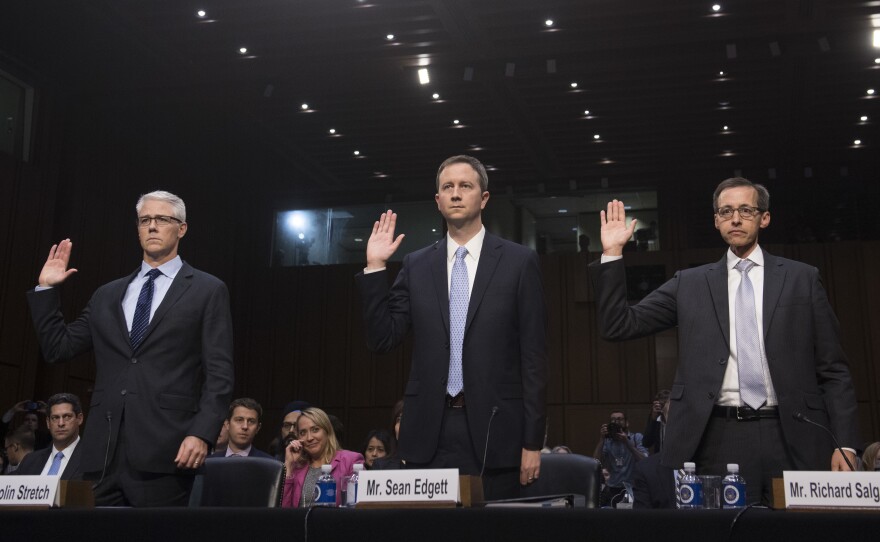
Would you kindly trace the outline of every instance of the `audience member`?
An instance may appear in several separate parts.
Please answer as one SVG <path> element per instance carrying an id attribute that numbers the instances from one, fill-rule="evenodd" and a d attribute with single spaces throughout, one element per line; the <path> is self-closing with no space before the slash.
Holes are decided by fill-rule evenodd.
<path id="1" fill-rule="evenodd" d="M 286 405 L 282 413 L 282 421 L 279 435 L 269 444 L 269 453 L 279 460 L 284 462 L 287 437 L 292 434 L 295 436 L 296 422 L 303 410 L 312 407 L 306 401 L 294 400 Z"/>
<path id="2" fill-rule="evenodd" d="M 630 482 L 635 463 L 645 458 L 648 454 L 642 443 L 643 437 L 641 433 L 632 433 L 628 431 L 628 423 L 625 413 L 621 411 L 613 411 L 610 418 L 610 422 L 600 427 L 600 439 L 594 451 L 593 457 L 600 461 L 610 473 L 608 484 L 612 499 L 618 494 L 625 491 L 624 482 Z"/>
<path id="3" fill-rule="evenodd" d="M 570 454 L 572 453 L 571 449 L 567 446 L 563 445 L 557 445 L 551 449 L 551 453 L 555 453 Z"/>
<path id="4" fill-rule="evenodd" d="M 861 459 L 861 470 L 866 471 L 880 471 L 880 442 L 874 442 L 866 447 Z"/>
<path id="5" fill-rule="evenodd" d="M 39 416 L 46 409 L 46 403 L 42 401 L 35 401 L 28 399 L 19 402 L 5 412 L 0 420 L 0 438 L 4 437 L 7 433 L 10 425 L 16 414 L 21 414 L 21 425 L 29 428 L 35 435 L 34 449 L 37 450 L 47 447 L 51 444 L 51 436 L 46 430 L 40 422 Z"/>
<path id="6" fill-rule="evenodd" d="M 664 406 L 667 404 L 671 393 L 669 389 L 659 390 L 655 396 L 652 404 L 652 408 L 649 414 L 644 433 L 643 444 L 653 455 L 660 452 L 665 433 L 666 419 L 663 413 Z"/>
<path id="7" fill-rule="evenodd" d="M 33 452 L 34 446 L 34 432 L 24 425 L 19 427 L 10 434 L 5 437 L 4 444 L 8 462 L 6 469 L 6 474 L 13 474 L 19 467 L 21 462 L 29 453 Z"/>
<path id="8" fill-rule="evenodd" d="M 82 408 L 79 398 L 75 395 L 67 393 L 59 393 L 48 398 L 46 410 L 47 425 L 52 438 L 52 446 L 28 454 L 21 462 L 14 474 L 21 475 L 58 475 L 64 480 L 75 480 L 82 479 L 83 473 L 81 465 L 82 449 L 79 445 L 81 439 L 79 433 L 83 420 Z"/>
<path id="9" fill-rule="evenodd" d="M 262 407 L 257 401 L 251 398 L 241 398 L 234 400 L 229 406 L 227 416 L 223 426 L 228 435 L 228 443 L 226 449 L 214 452 L 210 457 L 253 457 L 274 458 L 273 456 L 254 447 L 253 442 L 261 427 Z"/>
<path id="10" fill-rule="evenodd" d="M 221 426 L 220 432 L 215 443 L 214 450 L 216 454 L 216 452 L 225 451 L 228 445 L 229 437 L 228 427 L 225 421 Z"/>
<path id="11" fill-rule="evenodd" d="M 397 451 L 397 443 L 399 439 L 400 429 L 403 412 L 404 400 L 400 399 L 395 404 L 392 410 L 391 425 L 393 436 L 391 451 L 384 457 L 376 459 L 373 463 L 372 470 L 395 470 L 405 468 L 405 461 L 399 458 Z"/>
<path id="12" fill-rule="evenodd" d="M 677 504 L 676 485 L 675 479 L 676 475 L 675 469 L 661 464 L 661 454 L 656 453 L 637 463 L 633 471 L 632 482 L 634 498 L 633 508 L 658 508 L 663 509 L 676 508 Z M 669 415 L 669 404 L 667 400 L 662 407 L 659 417 L 666 421 Z"/>
<path id="13" fill-rule="evenodd" d="M 370 469 L 374 468 L 374 462 L 378 459 L 388 456 L 391 450 L 391 437 L 387 430 L 377 429 L 369 432 L 362 447 L 362 452 L 365 459 L 365 468 Z"/>
<path id="14" fill-rule="evenodd" d="M 336 436 L 336 438 L 340 448 L 345 448 L 345 427 L 340 418 L 339 418 L 333 414 L 328 413 L 327 416 L 330 421 Z"/>
<path id="15" fill-rule="evenodd" d="M 303 411 L 297 421 L 297 438 L 292 440 L 285 449 L 285 460 L 286 476 L 282 499 L 282 507 L 308 507 L 313 504 L 317 479 L 321 473 L 321 466 L 325 464 L 332 465 L 331 474 L 336 481 L 338 488 L 344 476 L 352 475 L 354 464 L 365 462 L 361 453 L 341 449 L 329 418 L 325 412 L 318 408 L 310 408 Z M 337 491 L 337 506 L 342 492 Z"/>

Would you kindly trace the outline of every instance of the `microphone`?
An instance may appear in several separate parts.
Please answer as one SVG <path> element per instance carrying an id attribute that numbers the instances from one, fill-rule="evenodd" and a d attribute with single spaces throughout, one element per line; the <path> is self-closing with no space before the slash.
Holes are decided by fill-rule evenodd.
<path id="1" fill-rule="evenodd" d="M 827 432 L 831 437 L 835 445 L 836 449 L 840 452 L 851 471 L 857 470 L 854 468 L 847 455 L 842 448 L 833 432 L 825 426 L 808 418 L 800 412 L 796 412 L 792 415 L 795 420 L 816 426 Z"/>
<path id="2" fill-rule="evenodd" d="M 491 429 L 491 425 L 494 418 L 499 410 L 499 406 L 493 406 L 491 411 L 490 418 L 488 423 L 486 441 L 484 448 L 484 453 L 482 461 L 482 465 L 480 473 L 480 478 L 482 478 L 485 470 L 486 459 L 488 450 L 489 441 L 489 437 Z"/>
<path id="3" fill-rule="evenodd" d="M 112 432 L 112 412 L 108 410 L 106 413 L 105 418 L 108 422 L 108 436 L 107 443 L 105 449 L 105 458 L 102 470 L 102 475 L 98 482 L 93 485 L 92 488 L 93 491 L 102 483 L 105 477 L 109 454 Z"/>

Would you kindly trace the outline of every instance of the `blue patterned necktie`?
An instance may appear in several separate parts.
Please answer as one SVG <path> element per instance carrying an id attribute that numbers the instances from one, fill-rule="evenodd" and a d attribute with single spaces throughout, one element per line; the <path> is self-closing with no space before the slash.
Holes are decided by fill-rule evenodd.
<path id="1" fill-rule="evenodd" d="M 154 289 L 154 279 L 163 273 L 159 269 L 154 268 L 149 271 L 146 275 L 147 279 L 143 285 L 138 298 L 131 329 L 130 336 L 130 342 L 132 350 L 136 350 L 143 339 L 149 323 Z"/>
<path id="2" fill-rule="evenodd" d="M 762 360 L 755 304 L 754 290 L 748 275 L 755 263 L 749 260 L 740 260 L 735 267 L 741 274 L 741 282 L 738 288 L 735 299 L 736 341 L 740 396 L 743 403 L 754 409 L 760 408 L 766 401 L 766 391 L 762 366 Z"/>
<path id="3" fill-rule="evenodd" d="M 64 457 L 64 453 L 60 451 L 55 454 L 53 461 L 47 474 L 51 476 L 53 475 L 57 475 L 60 469 L 61 463 Z"/>
<path id="4" fill-rule="evenodd" d="M 468 252 L 465 247 L 459 247 L 455 253 L 455 260 L 452 268 L 449 298 L 450 326 L 450 359 L 447 392 L 453 398 L 463 390 L 462 356 L 464 332 L 469 300 L 469 282 L 466 264 L 464 259 Z"/>

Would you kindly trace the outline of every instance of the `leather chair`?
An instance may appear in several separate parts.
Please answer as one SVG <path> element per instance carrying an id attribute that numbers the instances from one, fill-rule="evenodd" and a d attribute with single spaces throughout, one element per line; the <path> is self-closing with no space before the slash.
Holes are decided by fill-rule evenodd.
<path id="1" fill-rule="evenodd" d="M 599 508 L 600 481 L 601 471 L 598 461 L 593 458 L 575 454 L 558 453 L 556 454 L 541 454 L 540 474 L 538 480 L 527 486 L 521 488 L 521 497 L 534 497 L 569 494 L 583 495 L 585 499 L 585 507 L 590 508 Z"/>
<path id="2" fill-rule="evenodd" d="M 283 463 L 273 459 L 254 457 L 244 458 L 206 458 L 204 466 L 204 473 L 196 476 L 189 503 L 190 507 L 278 507 L 280 500 L 282 479 Z"/>

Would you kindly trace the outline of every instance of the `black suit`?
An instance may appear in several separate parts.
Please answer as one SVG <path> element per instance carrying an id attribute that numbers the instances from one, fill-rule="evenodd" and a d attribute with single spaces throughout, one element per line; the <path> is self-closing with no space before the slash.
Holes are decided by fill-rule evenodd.
<path id="1" fill-rule="evenodd" d="M 18 468 L 13 474 L 18 475 L 40 475 L 45 465 L 53 451 L 51 444 L 49 447 L 29 453 L 22 460 Z M 82 461 L 84 440 L 81 439 L 79 443 L 74 450 L 72 455 L 67 459 L 67 463 L 61 476 L 61 480 L 80 480 L 83 478 Z"/>
<path id="2" fill-rule="evenodd" d="M 110 451 L 114 450 L 121 430 L 128 465 L 138 472 L 174 474 L 178 471 L 174 461 L 184 437 L 197 436 L 212 446 L 225 419 L 233 388 L 232 326 L 227 287 L 218 278 L 183 264 L 154 315 L 136 352 L 132 351 L 122 303 L 127 287 L 140 270 L 98 288 L 85 309 L 74 322 L 66 325 L 59 307 L 59 288 L 28 292 L 28 299 L 44 357 L 49 362 L 64 361 L 93 349 L 96 362 L 96 380 L 85 432 L 89 437 L 83 443 L 83 472 L 99 473 L 103 470 L 111 425 Z"/>
<path id="3" fill-rule="evenodd" d="M 660 461 L 660 455 L 654 455 L 636 463 L 631 480 L 635 502 L 633 508 L 676 508 L 675 476 L 674 469 L 662 465 Z"/>
<path id="4" fill-rule="evenodd" d="M 489 469 L 519 467 L 522 448 L 539 450 L 543 444 L 545 424 L 546 350 L 545 310 L 538 256 L 526 247 L 504 240 L 487 232 L 484 239 L 468 307 L 463 346 L 462 364 L 467 422 L 473 449 L 481 461 L 493 408 L 498 408 L 491 427 L 486 464 Z M 362 294 L 368 344 L 372 351 L 387 352 L 402 342 L 411 328 L 414 337 L 411 370 L 406 388 L 398 455 L 409 463 L 429 463 L 437 450 L 443 421 L 450 358 L 449 339 L 449 301 L 447 271 L 447 242 L 445 238 L 432 245 L 407 255 L 389 292 L 387 271 L 357 275 L 356 281 Z"/>
<path id="5" fill-rule="evenodd" d="M 817 269 L 799 262 L 772 256 L 764 250 L 763 331 L 767 363 L 778 401 L 781 436 L 793 467 L 798 469 L 828 470 L 833 449 L 830 439 L 819 429 L 801 424 L 793 419 L 793 414 L 799 412 L 832 429 L 845 447 L 859 448 L 855 395 L 846 358 L 839 341 L 838 324 L 821 283 Z M 604 339 L 623 340 L 645 336 L 673 327 L 678 327 L 679 362 L 671 392 L 669 419 L 666 429 L 662 459 L 665 466 L 677 468 L 694 457 L 718 397 L 730 353 L 728 276 L 726 256 L 718 262 L 677 272 L 674 277 L 633 307 L 626 301 L 626 280 L 623 260 L 601 264 L 595 262 L 589 266 L 595 279 L 599 329 Z"/>

